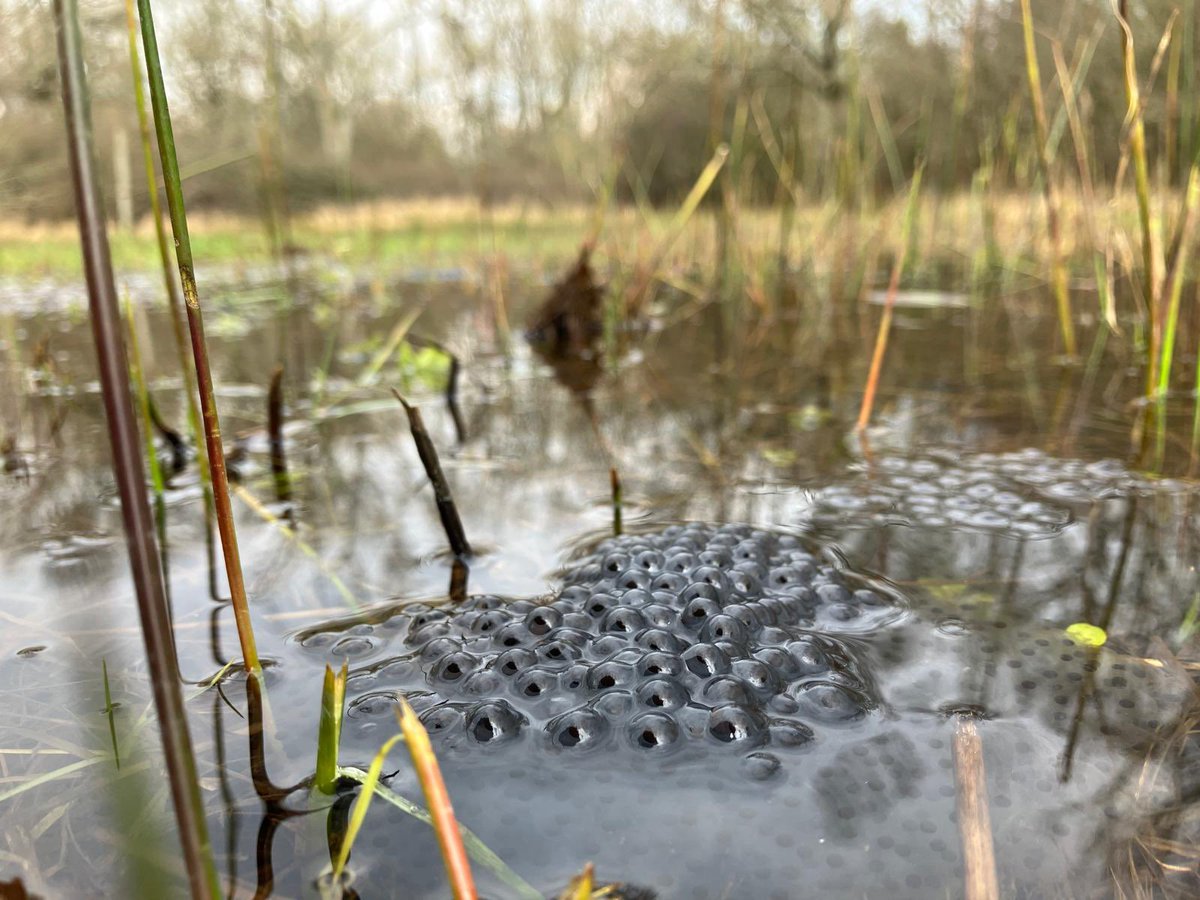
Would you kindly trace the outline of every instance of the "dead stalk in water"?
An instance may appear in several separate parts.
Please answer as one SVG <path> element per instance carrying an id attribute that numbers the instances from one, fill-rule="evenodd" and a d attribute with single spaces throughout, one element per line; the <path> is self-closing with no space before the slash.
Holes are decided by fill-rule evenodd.
<path id="1" fill-rule="evenodd" d="M 283 367 L 278 364 L 272 372 L 268 395 L 268 434 L 270 449 L 270 460 L 276 495 L 279 502 L 284 503 L 290 502 L 292 498 L 291 485 L 288 471 L 283 433 L 284 416 L 283 409 L 283 390 L 282 385 Z"/>
<path id="2" fill-rule="evenodd" d="M 622 512 L 623 514 L 622 484 L 618 470 L 613 465 L 610 469 L 610 480 L 613 514 L 613 532 L 616 537 L 623 534 Z"/>
<path id="3" fill-rule="evenodd" d="M 425 427 L 419 408 L 408 403 L 400 393 L 393 389 L 393 393 L 404 408 L 408 418 L 411 432 L 424 468 L 434 488 L 437 507 L 440 519 L 455 557 L 471 556 L 472 552 L 447 480 L 441 467 L 436 448 Z"/>
<path id="4" fill-rule="evenodd" d="M 965 895 L 968 900 L 999 900 L 1000 895 L 996 872 L 982 745 L 975 722 L 963 715 L 956 718 L 953 751 L 956 780 L 956 800 L 959 830 L 963 849 L 965 876 Z"/>

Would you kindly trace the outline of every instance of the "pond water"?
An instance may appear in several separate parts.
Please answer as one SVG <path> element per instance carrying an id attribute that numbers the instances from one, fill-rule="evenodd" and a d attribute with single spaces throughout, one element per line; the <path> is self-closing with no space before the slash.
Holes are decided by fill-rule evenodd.
<path id="1" fill-rule="evenodd" d="M 484 897 L 555 896 L 589 860 L 601 879 L 674 897 L 964 896 L 954 745 L 964 722 L 974 723 L 983 752 L 989 813 L 1002 896 L 1091 897 L 1138 889 L 1185 897 L 1200 891 L 1200 756 L 1193 740 L 1197 514 L 1189 457 L 1191 396 L 1171 397 L 1159 474 L 1127 464 L 1140 379 L 1123 338 L 1109 338 L 1092 368 L 1061 366 L 1046 298 L 922 294 L 898 309 L 869 443 L 852 435 L 878 312 L 868 303 L 832 316 L 820 301 L 793 290 L 768 311 L 665 296 L 607 366 L 551 366 L 515 336 L 505 354 L 486 291 L 458 272 L 386 281 L 323 269 L 280 280 L 265 272 L 208 273 L 210 341 L 224 426 L 236 460 L 238 526 L 260 652 L 270 661 L 264 710 L 236 672 L 205 686 L 239 651 L 194 460 L 169 477 L 165 558 L 201 785 L 224 892 L 239 896 L 312 897 L 352 791 L 333 802 L 286 789 L 312 775 L 323 666 L 350 665 L 342 763 L 364 767 L 395 728 L 395 698 L 406 693 L 430 728 L 460 820 L 520 878 L 476 864 Z M 0 876 L 45 897 L 181 893 L 179 858 L 154 724 L 82 296 L 59 285 L 1 285 L 0 437 L 9 437 L 0 489 L 0 691 Z M 377 801 L 350 862 L 359 896 L 448 897 L 432 831 L 419 820 Z M 421 404 L 474 547 L 462 603 L 430 490 L 391 386 Z M 169 322 L 148 278 L 130 280 L 155 400 L 168 422 L 185 422 Z M 458 425 L 443 399 L 446 358 L 412 347 L 372 364 L 398 325 L 419 309 L 411 334 L 450 348 L 460 360 Z M 275 364 L 284 366 L 288 495 L 278 495 L 265 427 L 267 387 Z M 509 313 L 519 323 L 546 289 L 532 274 L 508 284 Z M 386 766 L 395 792 L 422 801 L 401 747 Z M 623 537 L 613 538 L 610 465 L 623 481 Z"/>

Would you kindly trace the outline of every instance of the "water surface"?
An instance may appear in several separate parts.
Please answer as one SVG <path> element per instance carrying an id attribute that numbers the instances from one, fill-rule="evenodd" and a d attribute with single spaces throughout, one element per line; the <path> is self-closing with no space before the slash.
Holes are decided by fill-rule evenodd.
<path id="1" fill-rule="evenodd" d="M 1163 478 L 1128 464 L 1137 374 L 1114 338 L 1093 370 L 1059 365 L 1042 297 L 921 299 L 899 309 L 869 441 L 851 435 L 875 320 L 869 307 L 837 316 L 804 295 L 765 321 L 754 310 L 667 296 L 606 366 L 549 366 L 516 337 L 504 353 L 487 296 L 469 280 L 409 278 L 385 283 L 339 271 L 309 271 L 282 282 L 266 272 L 213 273 L 208 321 L 225 433 L 233 436 L 239 485 L 259 506 L 234 501 L 260 650 L 270 661 L 265 744 L 250 742 L 245 685 L 234 675 L 218 691 L 199 686 L 239 652 L 193 463 L 170 476 L 166 564 L 210 830 L 227 893 L 309 897 L 328 858 L 327 829 L 346 809 L 269 788 L 287 788 L 311 775 L 323 665 L 348 661 L 352 674 L 342 762 L 364 766 L 393 729 L 392 696 L 422 691 L 460 819 L 538 891 L 553 895 L 590 859 L 604 880 L 634 882 L 667 897 L 962 896 L 951 743 L 959 715 L 979 716 L 1001 880 L 1011 896 L 1105 896 L 1141 878 L 1176 897 L 1195 891 L 1195 766 L 1187 660 L 1194 658 L 1196 513 L 1186 444 L 1191 398 L 1172 398 Z M 7 713 L 0 727 L 1 874 L 44 896 L 94 896 L 97 890 L 179 890 L 177 852 L 153 725 L 86 320 L 73 288 L 6 285 L 0 421 L 12 441 L 0 490 L 8 514 L 0 525 L 0 679 Z M 444 610 L 460 644 L 475 620 L 447 605 L 452 563 L 393 385 L 421 404 L 476 548 L 466 589 L 504 612 L 561 599 L 566 576 L 583 606 L 596 593 L 636 606 L 598 566 L 608 554 L 670 549 L 684 523 L 746 526 L 736 535 L 811 558 L 814 597 L 827 584 L 842 590 L 730 648 L 757 660 L 811 638 L 822 661 L 749 699 L 714 700 L 706 679 L 687 681 L 679 752 L 649 754 L 630 730 L 642 681 L 594 688 L 568 703 L 560 668 L 538 704 L 509 683 L 486 683 L 473 699 L 438 681 L 443 653 L 422 655 L 412 626 L 423 610 Z M 447 896 L 431 832 L 422 823 L 377 803 L 351 863 L 359 895 Z M 155 399 L 169 421 L 184 422 L 168 321 L 155 300 L 153 279 L 133 280 Z M 408 351 L 362 378 L 398 321 L 420 306 L 413 334 L 449 346 L 461 360 L 462 439 L 441 395 L 447 368 L 437 354 Z M 275 363 L 284 365 L 290 498 L 277 496 L 266 432 L 266 387 Z M 482 742 L 468 730 L 472 705 L 501 698 L 526 721 L 512 741 Z M 604 740 L 591 750 L 554 742 L 557 715 L 597 708 Z M 725 701 L 751 707 L 761 727 L 721 740 L 709 719 Z M 610 463 L 622 473 L 626 538 L 611 546 Z M 537 301 L 545 285 L 532 275 L 508 286 L 514 322 Z M 396 792 L 421 799 L 402 752 L 388 766 Z M 1080 622 L 1102 628 L 1108 640 L 1099 650 L 1067 635 Z M 599 642 L 579 656 L 586 671 L 623 649 Z M 719 530 L 694 530 L 696 555 L 726 546 Z M 483 869 L 486 896 L 518 896 Z M 679 625 L 680 648 L 712 641 Z M 469 647 L 485 670 L 501 652 Z M 762 575 L 798 561 L 767 556 Z"/>

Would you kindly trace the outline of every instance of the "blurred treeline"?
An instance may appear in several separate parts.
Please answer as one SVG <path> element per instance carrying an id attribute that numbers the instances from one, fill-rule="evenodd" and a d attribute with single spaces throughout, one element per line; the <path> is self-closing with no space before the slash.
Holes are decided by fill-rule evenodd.
<path id="1" fill-rule="evenodd" d="M 156 5 L 191 207 L 252 213 L 267 202 L 265 185 L 281 184 L 288 208 L 396 197 L 471 195 L 485 201 L 586 202 L 607 182 L 626 198 L 665 204 L 682 198 L 719 142 L 734 147 L 742 200 L 769 205 L 787 194 L 859 204 L 900 190 L 919 156 L 927 160 L 926 185 L 945 191 L 967 187 L 983 163 L 1001 185 L 1030 185 L 1037 171 L 1018 0 L 364 0 L 209 0 Z M 51 15 L 45 0 L 0 0 L 0 212 L 8 218 L 57 219 L 70 214 Z M 1126 109 L 1119 30 L 1110 0 L 1033 0 L 1044 89 L 1064 177 L 1074 173 L 1060 77 L 1075 83 L 1094 179 L 1110 184 L 1121 162 Z M 1144 95 L 1148 145 L 1160 178 L 1178 180 L 1197 145 L 1200 41 L 1195 0 L 1138 0 L 1129 4 Z M 138 143 L 121 0 L 88 0 L 83 6 L 96 131 L 114 216 L 142 215 L 145 203 Z"/>

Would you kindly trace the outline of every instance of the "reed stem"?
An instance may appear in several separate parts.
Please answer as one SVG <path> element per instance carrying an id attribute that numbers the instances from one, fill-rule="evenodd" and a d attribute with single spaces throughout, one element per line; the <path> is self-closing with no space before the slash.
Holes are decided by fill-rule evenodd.
<path id="1" fill-rule="evenodd" d="M 217 520 L 232 604 L 245 666 L 253 675 L 261 672 L 248 605 L 228 484 L 228 479 L 204 330 L 177 157 L 150 0 L 138 0 L 138 4 L 155 127 L 190 334 Z"/>
<path id="2" fill-rule="evenodd" d="M 1162 341 L 1161 290 L 1161 278 L 1158 261 L 1159 255 L 1151 208 L 1149 179 L 1143 114 L 1137 75 L 1133 36 L 1127 17 L 1128 0 L 1120 0 L 1116 13 L 1122 33 L 1122 56 L 1124 68 L 1124 81 L 1128 111 L 1127 120 L 1130 131 L 1130 153 L 1133 161 L 1142 243 L 1144 293 L 1150 320 L 1150 340 L 1147 371 L 1147 397 L 1153 393 L 1157 380 L 1157 364 Z"/>
<path id="3" fill-rule="evenodd" d="M 206 502 L 210 502 L 208 481 L 209 473 L 200 414 L 197 404 L 197 392 L 194 372 L 188 356 L 185 316 L 174 272 L 174 264 L 162 212 L 153 158 L 152 137 L 142 81 L 142 72 L 137 43 L 138 23 L 133 0 L 125 0 L 126 21 L 131 72 L 149 200 L 175 342 L 188 410 L 188 419 L 199 460 L 201 477 L 205 484 Z"/>
<path id="4" fill-rule="evenodd" d="M 865 389 L 855 430 L 860 433 L 864 431 L 869 423 L 888 342 L 894 307 L 908 252 L 910 235 L 916 216 L 916 208 L 924 166 L 923 162 L 918 165 L 913 177 L 901 232 L 899 254 L 891 274 Z"/>
<path id="5" fill-rule="evenodd" d="M 1200 205 L 1200 156 L 1190 169 L 1183 205 L 1183 210 L 1176 238 L 1173 262 L 1168 281 L 1168 303 L 1166 317 L 1166 328 L 1164 336 L 1159 367 L 1157 391 L 1159 397 L 1164 398 L 1168 390 L 1184 284 L 1187 274 L 1187 264 L 1196 225 L 1197 210 Z"/>
<path id="6" fill-rule="evenodd" d="M 145 487 L 140 441 L 136 424 L 104 215 L 95 172 L 90 108 L 78 20 L 78 0 L 54 0 L 54 10 L 67 139 L 93 331 L 113 461 L 153 695 L 177 825 L 192 898 L 218 897 L 220 892 L 210 846 L 174 650 L 165 589 Z"/>
<path id="7" fill-rule="evenodd" d="M 1073 359 L 1078 355 L 1070 304 L 1068 278 L 1063 249 L 1060 208 L 1052 177 L 1047 120 L 1037 59 L 1030 0 L 1021 0 L 1027 75 L 1034 113 L 1038 162 L 1041 173 L 1044 201 L 1051 247 L 1051 279 L 1058 312 L 1060 329 L 1066 355 Z"/>

